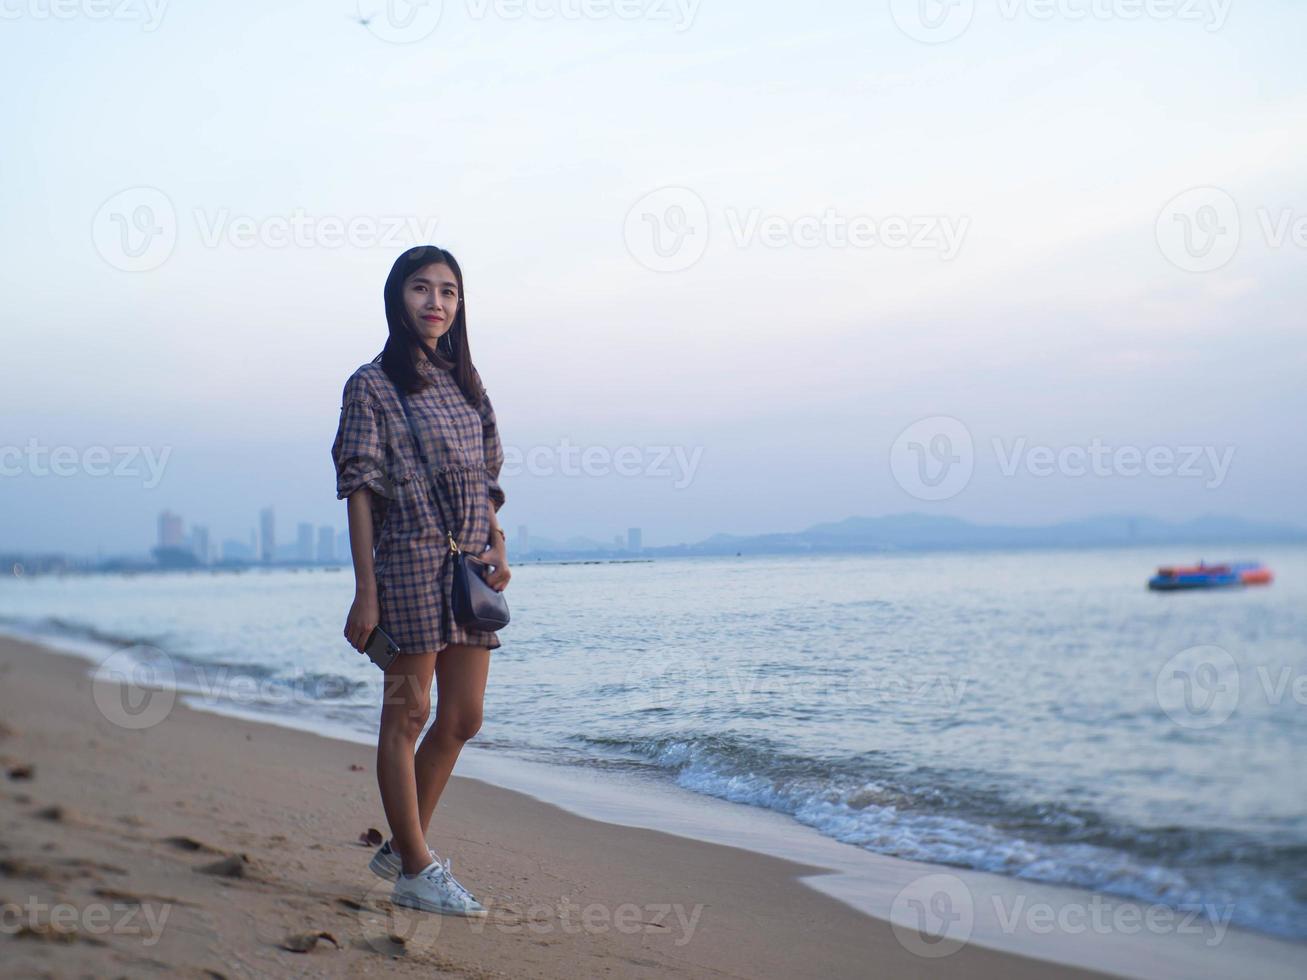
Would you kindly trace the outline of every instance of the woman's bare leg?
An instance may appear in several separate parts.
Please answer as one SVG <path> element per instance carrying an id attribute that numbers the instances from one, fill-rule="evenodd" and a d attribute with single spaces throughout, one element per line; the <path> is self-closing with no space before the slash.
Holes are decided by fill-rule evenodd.
<path id="1" fill-rule="evenodd" d="M 415 768 L 415 745 L 429 717 L 431 683 L 437 652 L 400 654 L 385 672 L 377 756 L 377 775 L 384 811 L 392 833 L 392 847 L 399 853 L 405 873 L 416 874 L 431 862 L 425 838 L 425 825 L 419 818 L 419 796 Z"/>
<path id="2" fill-rule="evenodd" d="M 450 644 L 438 653 L 435 665 L 437 692 L 436 718 L 417 750 L 414 765 L 416 774 L 418 819 L 424 837 L 439 799 L 442 794 L 465 742 L 475 736 L 481 727 L 483 703 L 490 659 L 490 648 Z"/>

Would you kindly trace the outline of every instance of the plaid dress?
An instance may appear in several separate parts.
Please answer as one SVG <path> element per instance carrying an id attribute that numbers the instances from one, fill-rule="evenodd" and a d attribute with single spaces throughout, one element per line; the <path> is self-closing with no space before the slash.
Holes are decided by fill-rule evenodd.
<path id="1" fill-rule="evenodd" d="M 405 653 L 438 651 L 452 642 L 495 649 L 501 645 L 496 633 L 464 630 L 452 616 L 453 565 L 441 515 L 431 497 L 432 481 L 459 547 L 475 556 L 492 546 L 487 503 L 497 512 L 506 499 L 498 480 L 504 457 L 493 408 L 487 396 L 478 411 L 467 400 L 451 374 L 419 356 L 417 369 L 435 384 L 407 397 L 430 467 L 430 477 L 425 477 L 396 389 L 377 361 L 362 365 L 345 383 L 338 431 L 331 451 L 337 474 L 337 499 L 344 499 L 360 487 L 368 487 L 374 531 L 374 560 L 381 624 Z"/>

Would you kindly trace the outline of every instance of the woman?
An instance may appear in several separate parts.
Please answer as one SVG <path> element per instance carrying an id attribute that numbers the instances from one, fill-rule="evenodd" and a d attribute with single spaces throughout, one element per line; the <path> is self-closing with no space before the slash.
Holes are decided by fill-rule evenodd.
<path id="1" fill-rule="evenodd" d="M 442 862 L 426 843 L 426 830 L 464 743 L 479 731 L 491 649 L 501 646 L 496 633 L 464 630 L 451 616 L 453 568 L 440 510 L 431 498 L 434 487 L 459 547 L 493 566 L 485 580 L 501 592 L 510 579 L 505 536 L 495 517 L 506 496 L 497 481 L 504 457 L 494 412 L 470 356 L 462 272 L 451 253 L 430 245 L 407 250 L 393 265 L 383 292 L 389 337 L 380 356 L 356 370 L 344 387 L 340 422 L 332 452 L 336 467 L 338 500 L 346 498 L 356 592 L 343 633 L 360 653 L 379 623 L 402 650 L 385 673 L 377 757 L 377 778 L 391 836 L 372 858 L 370 869 L 395 883 L 393 903 L 446 914 L 485 915 L 485 908 L 453 876 L 448 857 Z M 417 451 L 396 388 L 406 391 L 423 452 Z M 429 717 L 433 673 L 438 687 L 435 720 L 419 746 L 417 742 Z"/>

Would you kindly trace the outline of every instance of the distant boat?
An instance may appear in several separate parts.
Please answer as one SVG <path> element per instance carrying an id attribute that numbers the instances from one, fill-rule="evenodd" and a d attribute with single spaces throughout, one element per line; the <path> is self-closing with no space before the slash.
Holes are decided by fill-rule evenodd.
<path id="1" fill-rule="evenodd" d="M 1157 574 L 1148 581 L 1149 590 L 1166 591 L 1268 584 L 1274 579 L 1271 571 L 1260 562 L 1226 562 L 1210 565 L 1201 561 L 1195 566 L 1169 566 L 1159 567 Z"/>

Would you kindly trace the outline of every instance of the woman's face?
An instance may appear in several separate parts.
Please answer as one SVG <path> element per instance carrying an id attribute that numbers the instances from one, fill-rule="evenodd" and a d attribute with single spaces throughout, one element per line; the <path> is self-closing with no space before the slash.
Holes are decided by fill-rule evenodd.
<path id="1" fill-rule="evenodd" d="M 433 263 L 416 271 L 406 280 L 403 293 L 405 306 L 410 319 L 418 333 L 433 348 L 441 336 L 450 329 L 455 319 L 460 301 L 457 283 L 452 269 L 446 263 Z"/>

